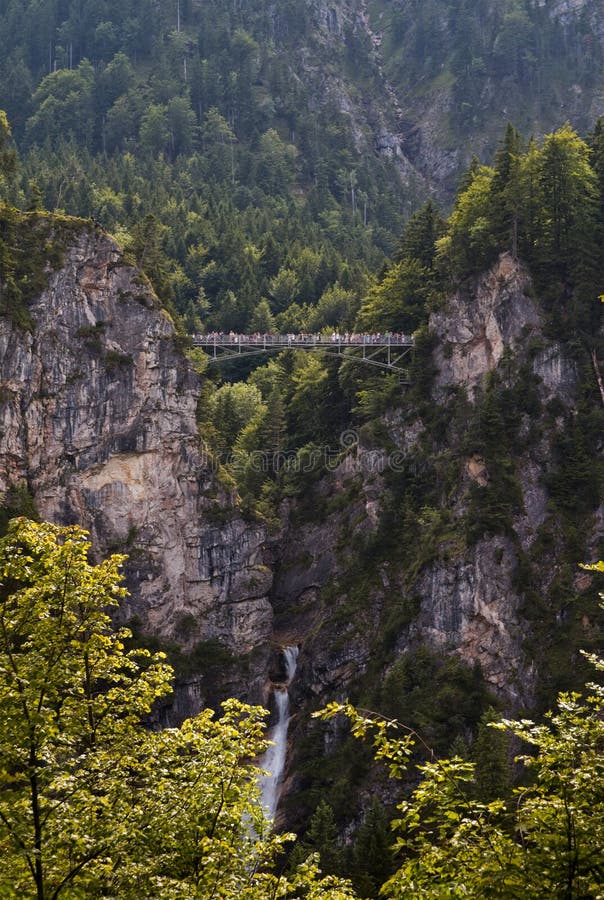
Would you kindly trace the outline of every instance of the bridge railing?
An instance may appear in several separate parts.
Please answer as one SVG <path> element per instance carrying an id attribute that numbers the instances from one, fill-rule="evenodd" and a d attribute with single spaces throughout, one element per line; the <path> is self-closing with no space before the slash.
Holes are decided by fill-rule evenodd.
<path id="1" fill-rule="evenodd" d="M 310 334 L 306 333 L 274 334 L 244 334 L 213 332 L 213 333 L 193 335 L 193 343 L 198 346 L 234 346 L 249 345 L 261 347 L 266 346 L 277 346 L 316 345 L 336 347 L 341 346 L 361 347 L 366 346 L 413 346 L 414 341 L 412 336 L 399 333 L 383 333 L 364 334 L 354 333 Z"/>

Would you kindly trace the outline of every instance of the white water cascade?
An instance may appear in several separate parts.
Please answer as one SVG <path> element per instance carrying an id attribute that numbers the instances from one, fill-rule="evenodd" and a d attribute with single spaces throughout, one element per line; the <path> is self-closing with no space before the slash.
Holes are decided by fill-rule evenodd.
<path id="1" fill-rule="evenodd" d="M 287 745 L 287 736 L 290 717 L 289 710 L 289 697 L 288 688 L 295 674 L 299 649 L 295 646 L 283 647 L 283 655 L 286 679 L 284 683 L 275 685 L 274 690 L 276 713 L 276 722 L 269 736 L 272 743 L 260 761 L 260 767 L 270 774 L 260 777 L 260 790 L 262 803 L 268 817 L 274 821 L 278 804 L 280 787 L 285 768 Z"/>

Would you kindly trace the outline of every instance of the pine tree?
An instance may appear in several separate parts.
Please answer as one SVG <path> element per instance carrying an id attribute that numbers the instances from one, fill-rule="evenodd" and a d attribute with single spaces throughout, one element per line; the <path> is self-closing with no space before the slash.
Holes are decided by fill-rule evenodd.
<path id="1" fill-rule="evenodd" d="M 13 145 L 11 131 L 6 114 L 3 110 L 0 110 L 0 190 L 2 190 L 15 174 L 17 169 L 17 155 Z"/>
<path id="2" fill-rule="evenodd" d="M 340 874 L 343 867 L 343 853 L 339 843 L 339 833 L 333 809 L 324 798 L 317 807 L 310 820 L 309 827 L 304 838 L 303 845 L 309 852 L 318 852 L 322 871 L 332 874 Z"/>
<path id="3" fill-rule="evenodd" d="M 276 331 L 275 321 L 267 300 L 263 298 L 258 304 L 252 315 L 249 327 L 251 332 L 262 334 L 270 334 Z"/>
<path id="4" fill-rule="evenodd" d="M 508 122 L 502 145 L 495 155 L 493 176 L 490 187 L 491 199 L 491 219 L 496 239 L 502 249 L 510 249 L 515 257 L 518 253 L 518 220 L 521 197 L 519 189 L 519 177 L 520 157 L 522 149 L 520 133 Z"/>
<path id="5" fill-rule="evenodd" d="M 374 799 L 363 822 L 357 830 L 352 853 L 352 880 L 357 891 L 361 897 L 377 898 L 381 887 L 396 869 L 392 849 L 393 838 L 388 817 L 383 804 Z"/>
<path id="6" fill-rule="evenodd" d="M 577 253 L 589 251 L 589 244 L 594 240 L 593 231 L 596 216 L 597 190 L 596 176 L 589 163 L 589 149 L 586 144 L 568 124 L 546 137 L 541 156 L 541 178 L 544 230 L 544 248 L 541 260 L 542 264 L 548 265 L 552 271 L 564 276 L 571 270 Z"/>
<path id="7" fill-rule="evenodd" d="M 591 152 L 590 162 L 597 179 L 599 199 L 599 221 L 601 226 L 604 226 L 604 115 L 597 120 L 597 121 L 589 141 Z"/>
<path id="8" fill-rule="evenodd" d="M 510 748 L 509 736 L 504 732 L 489 727 L 491 723 L 499 721 L 500 717 L 493 708 L 489 708 L 482 716 L 478 728 L 478 733 L 472 751 L 472 755 L 476 765 L 476 781 L 475 790 L 476 796 L 480 801 L 489 802 L 499 798 L 506 798 L 511 790 L 512 776 L 509 754 Z"/>
<path id="9" fill-rule="evenodd" d="M 418 260 L 423 267 L 431 270 L 434 261 L 436 241 L 445 233 L 446 223 L 431 199 L 414 214 L 410 218 L 404 230 L 399 250 L 396 257 L 397 261 L 406 260 Z"/>
<path id="10" fill-rule="evenodd" d="M 541 169 L 541 150 L 532 136 L 528 143 L 526 151 L 521 159 L 518 175 L 518 192 L 521 199 L 519 210 L 518 245 L 521 257 L 531 263 L 536 264 L 543 237 L 543 211 Z"/>
<path id="11" fill-rule="evenodd" d="M 173 303 L 173 293 L 170 283 L 169 274 L 170 262 L 163 248 L 163 240 L 166 229 L 153 214 L 148 214 L 143 221 L 136 224 L 131 230 L 131 238 L 125 250 L 133 256 L 135 261 L 149 278 L 155 290 L 164 303 L 169 304 Z"/>
<path id="12" fill-rule="evenodd" d="M 481 166 L 479 158 L 475 155 L 473 155 L 467 170 L 460 179 L 457 194 L 461 194 L 469 188 L 479 171 Z"/>

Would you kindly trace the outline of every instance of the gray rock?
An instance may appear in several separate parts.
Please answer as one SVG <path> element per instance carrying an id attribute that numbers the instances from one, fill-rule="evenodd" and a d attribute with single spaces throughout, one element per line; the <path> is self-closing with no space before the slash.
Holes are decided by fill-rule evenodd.
<path id="1" fill-rule="evenodd" d="M 123 548 L 130 555 L 125 569 L 131 594 L 120 611 L 121 620 L 137 616 L 144 630 L 179 641 L 186 651 L 202 640 L 217 639 L 239 656 L 267 643 L 272 630 L 272 609 L 267 598 L 272 576 L 262 562 L 265 529 L 243 522 L 229 494 L 221 487 L 204 452 L 195 421 L 200 381 L 176 346 L 173 324 L 137 271 L 124 263 L 116 243 L 83 228 L 74 243 L 66 250 L 63 268 L 51 274 L 46 288 L 30 309 L 36 325 L 31 335 L 0 320 L 0 372 L 3 388 L 0 416 L 0 492 L 21 481 L 27 481 L 42 518 L 62 523 L 79 523 L 90 531 L 96 555 Z M 214 525 L 216 502 L 220 505 L 222 526 Z"/>

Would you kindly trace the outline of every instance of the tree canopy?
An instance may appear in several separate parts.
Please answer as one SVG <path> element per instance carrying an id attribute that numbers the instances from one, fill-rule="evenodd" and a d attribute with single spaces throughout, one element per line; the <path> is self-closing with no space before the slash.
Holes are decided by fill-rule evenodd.
<path id="1" fill-rule="evenodd" d="M 129 631 L 113 629 L 108 613 L 124 595 L 119 569 L 124 557 L 114 556 L 96 566 L 88 561 L 90 545 L 82 529 L 14 519 L 0 543 L 0 892 L 6 898 L 133 898 L 212 898 L 318 897 L 342 900 L 352 895 L 344 882 L 321 877 L 311 859 L 288 878 L 271 873 L 272 865 L 290 835 L 272 836 L 258 800 L 257 780 L 251 775 L 250 762 L 266 748 L 262 709 L 227 700 L 220 719 L 207 709 L 178 728 L 149 728 L 153 706 L 170 692 L 171 670 L 161 654 L 126 649 Z"/>

